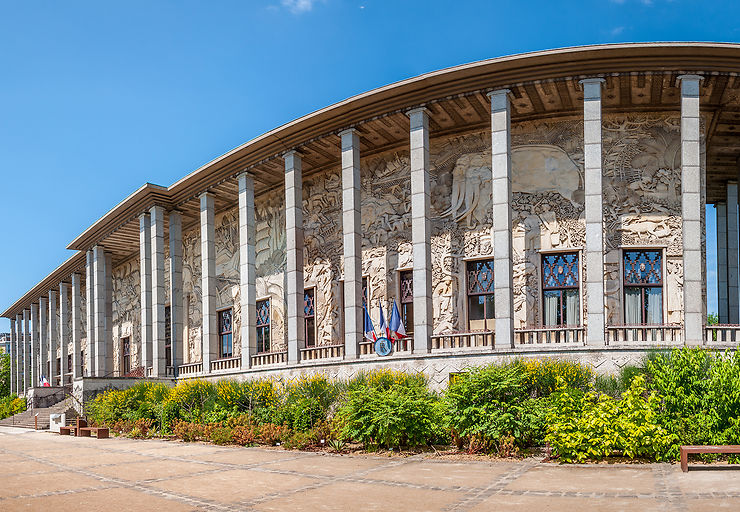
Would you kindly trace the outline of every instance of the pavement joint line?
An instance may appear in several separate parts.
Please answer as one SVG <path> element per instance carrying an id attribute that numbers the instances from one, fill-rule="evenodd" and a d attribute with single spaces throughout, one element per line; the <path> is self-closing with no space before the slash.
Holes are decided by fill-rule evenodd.
<path id="1" fill-rule="evenodd" d="M 47 497 L 60 495 L 75 494 L 86 492 L 119 488 L 117 485 L 103 485 L 101 486 L 90 486 L 79 488 L 54 491 L 50 491 L 34 494 L 25 494 L 10 496 L 0 497 L 0 502 L 8 500 L 23 499 L 30 499 Z"/>

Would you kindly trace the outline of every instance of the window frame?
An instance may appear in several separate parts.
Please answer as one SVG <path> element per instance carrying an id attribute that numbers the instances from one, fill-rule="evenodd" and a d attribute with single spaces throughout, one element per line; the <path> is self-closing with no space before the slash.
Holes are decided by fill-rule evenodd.
<path id="1" fill-rule="evenodd" d="M 255 304 L 256 316 L 255 322 L 256 332 L 256 350 L 257 354 L 270 353 L 271 351 L 271 337 L 272 331 L 271 327 L 272 313 L 272 297 L 266 297 L 256 300 Z M 267 323 L 259 324 L 259 316 L 261 308 L 259 304 L 267 302 Z M 265 330 L 267 333 L 267 347 L 265 350 L 265 341 L 264 336 Z M 260 333 L 262 333 L 262 350 L 260 350 Z"/>
<path id="2" fill-rule="evenodd" d="M 662 324 L 666 323 L 665 277 L 666 273 L 666 246 L 624 246 L 620 248 L 620 273 L 621 301 L 622 299 L 621 311 L 623 322 L 627 326 L 626 317 L 626 310 L 627 302 L 626 297 L 628 289 L 633 288 L 640 288 L 640 314 L 642 322 L 638 324 L 628 324 L 631 325 L 653 325 L 645 323 L 646 312 L 645 309 L 645 288 L 661 288 L 661 316 L 663 320 Z M 660 262 L 659 268 L 660 272 L 660 284 L 650 283 L 627 283 L 625 261 L 625 252 L 659 252 Z"/>
<path id="3" fill-rule="evenodd" d="M 121 365 L 122 375 L 128 375 L 131 371 L 131 349 L 130 336 L 126 336 L 121 338 Z M 128 354 L 127 351 L 127 347 L 128 349 Z"/>
<path id="4" fill-rule="evenodd" d="M 413 282 L 413 269 L 409 268 L 398 269 L 398 292 L 401 321 L 403 324 L 407 337 L 411 337 L 414 332 L 414 317 Z M 405 301 L 403 288 L 404 276 L 405 274 L 410 276 L 411 288 L 411 296 L 410 300 Z M 409 320 L 409 310 L 410 312 L 410 323 Z"/>
<path id="5" fill-rule="evenodd" d="M 173 366 L 172 349 L 172 326 L 171 305 L 167 304 L 164 308 L 165 330 L 164 344 L 165 362 L 165 366 L 169 367 Z"/>
<path id="6" fill-rule="evenodd" d="M 556 250 L 540 251 L 540 280 L 541 304 L 540 325 L 545 327 L 545 292 L 550 291 L 560 291 L 560 315 L 561 321 L 554 325 L 546 327 L 580 327 L 583 323 L 582 282 L 582 250 L 577 247 L 572 249 Z M 548 287 L 545 283 L 545 258 L 555 256 L 575 255 L 578 258 L 575 264 L 577 284 L 570 286 Z M 562 318 L 564 318 L 565 302 L 563 299 L 563 292 L 566 290 L 576 290 L 578 293 L 578 325 L 567 324 L 563 323 Z"/>
<path id="7" fill-rule="evenodd" d="M 494 260 L 492 254 L 487 256 L 483 256 L 463 259 L 464 264 L 465 302 L 465 309 L 467 330 L 472 332 L 470 314 L 470 297 L 479 296 L 485 296 L 489 295 L 494 297 L 493 304 L 494 309 L 492 318 L 490 320 L 494 321 L 494 326 L 490 329 L 491 333 L 495 328 L 495 272 L 493 275 L 493 290 L 489 293 L 470 293 L 470 283 L 468 265 L 483 262 L 490 262 L 491 271 L 494 272 Z M 489 319 L 486 317 L 487 309 L 487 300 L 484 299 L 484 331 L 489 331 L 487 324 Z"/>
<path id="8" fill-rule="evenodd" d="M 316 286 L 312 286 L 304 288 L 304 341 L 305 347 L 317 347 L 317 333 L 316 310 Z M 306 298 L 307 294 L 311 294 L 311 306 L 310 310 L 313 314 L 306 314 Z M 313 334 L 313 340 L 311 344 L 309 344 L 309 334 Z M 312 326 L 308 325 L 312 323 Z"/>
<path id="9" fill-rule="evenodd" d="M 233 320 L 234 320 L 233 313 L 233 307 L 227 307 L 225 308 L 221 308 L 216 311 L 217 317 L 217 322 L 219 345 L 219 350 L 218 354 L 220 359 L 226 359 L 234 357 L 233 328 L 234 327 Z M 228 311 L 230 314 L 230 330 L 227 331 L 223 329 L 223 319 L 222 315 Z M 230 352 L 225 352 L 224 347 L 224 342 L 225 336 L 229 336 Z"/>

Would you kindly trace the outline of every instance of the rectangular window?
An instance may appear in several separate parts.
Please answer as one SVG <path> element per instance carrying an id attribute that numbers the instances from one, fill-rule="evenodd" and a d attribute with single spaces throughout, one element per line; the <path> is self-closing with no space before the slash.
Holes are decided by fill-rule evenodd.
<path id="1" fill-rule="evenodd" d="M 257 340 L 257 353 L 270 352 L 270 299 L 267 299 L 256 302 L 256 312 L 257 316 L 256 320 Z"/>
<path id="2" fill-rule="evenodd" d="M 164 314 L 165 324 L 165 366 L 173 366 L 172 355 L 172 347 L 171 324 L 171 306 L 165 306 Z"/>
<path id="3" fill-rule="evenodd" d="M 569 253 L 547 254 L 542 255 L 543 309 L 543 322 L 545 326 L 580 326 L 579 271 L 579 256 L 577 252 Z"/>
<path id="4" fill-rule="evenodd" d="M 362 288 L 362 295 L 363 307 L 367 309 L 368 293 L 368 278 L 366 277 L 362 277 L 362 282 L 361 280 Z"/>
<path id="5" fill-rule="evenodd" d="M 122 369 L 123 375 L 128 375 L 131 371 L 131 354 L 130 337 L 122 338 L 122 343 L 121 347 L 122 353 Z"/>
<path id="6" fill-rule="evenodd" d="M 72 373 L 73 371 L 73 356 L 72 354 L 68 354 L 67 357 L 67 371 L 68 373 Z"/>
<path id="7" fill-rule="evenodd" d="M 314 347 L 316 344 L 316 333 L 315 310 L 315 290 L 313 287 L 308 289 L 304 290 L 304 338 L 306 347 Z"/>
<path id="8" fill-rule="evenodd" d="M 625 324 L 632 325 L 646 324 L 651 325 L 658 325 L 663 323 L 662 264 L 662 250 L 624 250 L 623 255 L 624 312 Z"/>
<path id="9" fill-rule="evenodd" d="M 490 331 L 494 329 L 495 316 L 494 305 L 494 283 L 493 260 L 479 260 L 466 263 L 467 290 L 468 312 L 468 330 L 486 330 Z"/>
<path id="10" fill-rule="evenodd" d="M 232 309 L 230 308 L 218 312 L 218 322 L 220 346 L 220 358 L 228 358 L 233 357 L 232 319 Z"/>
<path id="11" fill-rule="evenodd" d="M 85 352 L 84 350 L 80 352 L 80 361 L 81 375 L 86 375 L 86 365 L 85 356 Z"/>
<path id="12" fill-rule="evenodd" d="M 401 271 L 399 276 L 400 288 L 400 312 L 402 321 L 407 335 L 412 335 L 414 327 L 413 304 L 413 271 Z"/>

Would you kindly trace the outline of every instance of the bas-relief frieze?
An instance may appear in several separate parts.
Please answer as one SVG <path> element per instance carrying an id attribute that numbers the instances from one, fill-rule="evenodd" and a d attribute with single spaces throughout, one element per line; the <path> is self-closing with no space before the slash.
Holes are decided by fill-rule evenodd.
<path id="1" fill-rule="evenodd" d="M 669 321 L 680 321 L 681 250 L 679 133 L 677 116 L 645 115 L 604 117 L 604 184 L 605 274 L 609 323 L 620 323 L 620 247 L 624 245 L 655 245 L 667 247 L 665 291 Z M 526 122 L 512 125 L 513 247 L 516 327 L 541 324 L 540 269 L 541 250 L 581 249 L 585 245 L 582 122 L 578 119 L 555 122 Z M 431 141 L 432 280 L 435 333 L 465 329 L 465 258 L 491 256 L 491 178 L 490 133 L 484 132 Z M 408 151 L 396 151 L 368 158 L 361 163 L 361 215 L 363 238 L 363 275 L 368 278 L 370 315 L 377 324 L 379 303 L 386 308 L 397 295 L 397 271 L 412 267 L 409 162 Z M 341 204 L 342 193 L 339 169 L 333 169 L 304 181 L 305 286 L 316 286 L 317 343 L 337 343 L 341 340 L 340 280 L 343 274 Z M 275 351 L 285 347 L 284 273 L 285 265 L 285 221 L 283 192 L 278 190 L 256 198 L 257 297 L 272 299 L 272 341 Z M 235 306 L 235 318 L 239 319 L 238 226 L 237 209 L 216 216 L 216 241 L 219 307 Z M 183 278 L 188 307 L 190 360 L 200 359 L 200 237 L 197 229 L 184 236 Z"/>
<path id="2" fill-rule="evenodd" d="M 112 320 L 113 324 L 112 335 L 114 345 L 113 356 L 113 369 L 122 370 L 122 339 L 128 336 L 131 341 L 131 369 L 141 366 L 140 348 L 141 332 L 141 285 L 140 266 L 138 258 L 135 258 L 113 269 L 112 276 Z"/>

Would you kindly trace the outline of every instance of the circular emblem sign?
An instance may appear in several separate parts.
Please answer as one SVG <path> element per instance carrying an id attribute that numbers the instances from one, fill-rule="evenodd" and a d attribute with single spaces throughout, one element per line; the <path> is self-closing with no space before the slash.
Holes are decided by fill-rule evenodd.
<path id="1" fill-rule="evenodd" d="M 375 342 L 374 346 L 376 354 L 380 356 L 387 356 L 391 354 L 392 350 L 392 341 L 385 337 L 379 337 Z"/>

